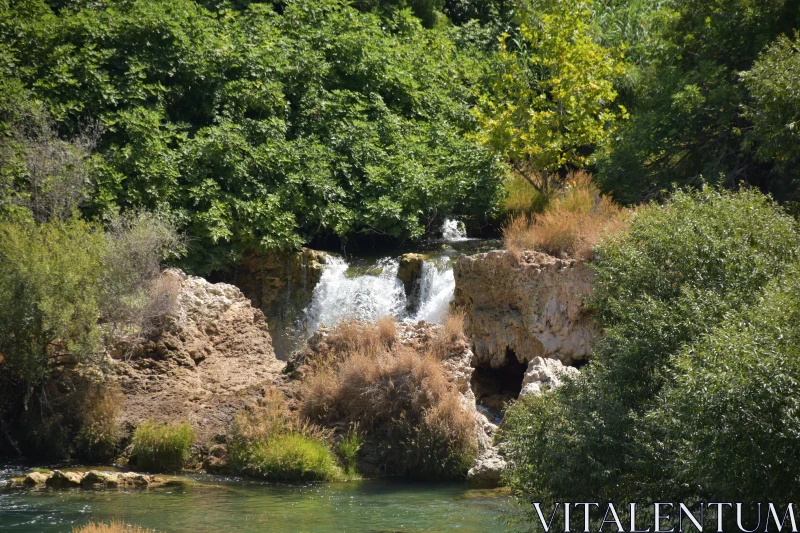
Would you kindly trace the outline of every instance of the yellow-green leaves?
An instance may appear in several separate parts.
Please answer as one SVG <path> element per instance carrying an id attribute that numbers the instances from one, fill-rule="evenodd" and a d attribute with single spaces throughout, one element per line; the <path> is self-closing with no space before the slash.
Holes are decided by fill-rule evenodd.
<path id="1" fill-rule="evenodd" d="M 583 167 L 592 163 L 592 148 L 605 142 L 614 130 L 614 123 L 628 115 L 624 108 L 614 105 L 617 95 L 613 81 L 625 72 L 620 52 L 602 46 L 594 40 L 589 27 L 590 20 L 589 3 L 583 0 L 547 1 L 538 12 L 526 18 L 520 29 L 521 42 L 512 47 L 507 34 L 502 35 L 495 80 L 474 112 L 482 129 L 474 137 L 501 154 L 519 171 L 551 173 L 567 165 Z"/>

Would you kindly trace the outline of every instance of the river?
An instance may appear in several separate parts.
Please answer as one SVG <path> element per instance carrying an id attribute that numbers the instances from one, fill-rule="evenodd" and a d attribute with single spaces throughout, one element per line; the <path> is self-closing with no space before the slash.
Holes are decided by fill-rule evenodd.
<path id="1" fill-rule="evenodd" d="M 498 491 L 473 490 L 461 483 L 421 483 L 395 479 L 384 479 L 354 482 L 307 485 L 282 485 L 205 475 L 179 476 L 185 483 L 180 486 L 138 491 L 45 490 L 40 492 L 0 490 L 0 531 L 26 533 L 70 533 L 73 526 L 114 519 L 169 533 L 197 533 L 216 532 L 237 533 L 422 532 L 458 532 L 480 533 L 509 531 L 502 520 L 510 500 Z M 0 484 L 20 470 L 8 468 L 0 471 Z"/>

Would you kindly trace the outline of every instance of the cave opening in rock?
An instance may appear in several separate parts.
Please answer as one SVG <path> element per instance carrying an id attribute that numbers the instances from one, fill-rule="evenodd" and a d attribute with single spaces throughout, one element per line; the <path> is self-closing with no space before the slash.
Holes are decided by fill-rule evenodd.
<path id="1" fill-rule="evenodd" d="M 527 365 L 518 361 L 515 353 L 509 349 L 506 354 L 505 365 L 495 369 L 488 364 L 481 364 L 475 367 L 471 379 L 471 386 L 476 398 L 477 404 L 497 412 L 501 411 L 509 401 L 517 399 L 521 391 Z"/>

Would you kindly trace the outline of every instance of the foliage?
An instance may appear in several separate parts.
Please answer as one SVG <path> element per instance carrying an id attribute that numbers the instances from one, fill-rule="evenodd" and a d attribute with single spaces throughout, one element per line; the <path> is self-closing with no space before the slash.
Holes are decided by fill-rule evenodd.
<path id="1" fill-rule="evenodd" d="M 100 336 L 97 324 L 100 307 L 96 282 L 101 276 L 104 245 L 103 234 L 88 223 L 74 219 L 66 221 L 56 221 L 38 226 L 30 220 L 0 222 L 0 261 L 4 266 L 0 275 L 0 351 L 4 358 L 0 372 L 3 396 L 9 393 L 8 401 L 20 394 L 26 405 L 38 386 L 50 375 L 52 364 L 62 357 L 85 362 L 97 360 Z"/>
<path id="2" fill-rule="evenodd" d="M 521 499 L 568 498 L 593 498 L 599 501 L 676 501 L 699 494 L 697 478 L 681 484 L 684 465 L 667 460 L 672 450 L 665 447 L 656 426 L 646 422 L 652 412 L 662 407 L 659 395 L 684 352 L 689 355 L 733 315 L 756 304 L 764 288 L 798 258 L 800 239 L 796 222 L 760 193 L 747 190 L 735 194 L 706 188 L 692 193 L 678 191 L 665 206 L 653 204 L 632 214 L 629 231 L 611 238 L 596 249 L 594 310 L 604 333 L 594 345 L 593 360 L 577 379 L 550 393 L 516 404 L 506 418 L 504 433 L 512 461 L 507 480 Z M 663 406 L 665 416 L 672 416 L 670 406 Z M 741 401 L 756 401 L 752 396 Z"/>
<path id="3" fill-rule="evenodd" d="M 137 469 L 156 472 L 175 471 L 182 469 L 189 457 L 190 449 L 195 437 L 194 432 L 188 422 L 172 424 L 164 424 L 148 421 L 139 425 L 134 432 L 132 443 Z"/>
<path id="4" fill-rule="evenodd" d="M 327 445 L 321 441 L 299 433 L 288 433 L 271 436 L 268 440 L 251 443 L 246 449 L 237 448 L 235 453 L 236 461 L 247 465 L 238 469 L 249 475 L 267 480 L 288 482 L 307 481 L 332 481 L 341 478 L 341 472 Z"/>
<path id="5" fill-rule="evenodd" d="M 258 408 L 238 414 L 231 429 L 232 441 L 230 448 L 231 464 L 235 471 L 265 480 L 291 482 L 304 481 L 332 481 L 342 478 L 342 473 L 326 442 L 326 434 L 305 421 L 288 415 L 285 401 L 281 393 L 275 389 L 268 389 Z M 345 463 L 350 476 L 349 468 L 354 465 Z"/>
<path id="6" fill-rule="evenodd" d="M 796 30 L 794 40 L 782 35 L 763 52 L 750 70 L 742 74 L 743 81 L 751 97 L 743 115 L 754 125 L 749 140 L 755 149 L 758 158 L 765 163 L 773 162 L 781 173 L 790 177 L 796 190 L 800 176 L 796 169 L 800 156 L 800 64 L 800 34 Z"/>
<path id="7" fill-rule="evenodd" d="M 595 42 L 590 29 L 591 2 L 584 0 L 548 1 L 537 4 L 537 9 L 522 17 L 520 30 L 521 50 L 509 48 L 504 35 L 497 60 L 498 64 L 489 92 L 483 96 L 475 114 L 481 128 L 474 137 L 506 158 L 517 173 L 526 178 L 538 192 L 549 194 L 551 175 L 567 166 L 583 168 L 592 163 L 591 148 L 606 141 L 613 132 L 616 121 L 626 115 L 624 108 L 613 105 L 617 95 L 613 80 L 624 72 L 618 53 Z"/>
<path id="8" fill-rule="evenodd" d="M 340 458 L 344 468 L 345 474 L 350 478 L 357 477 L 357 460 L 358 454 L 363 444 L 363 439 L 358 430 L 357 424 L 355 427 L 351 428 L 340 440 L 337 444 L 335 449 Z"/>
<path id="9" fill-rule="evenodd" d="M 739 73 L 752 67 L 760 52 L 783 33 L 788 35 L 800 22 L 796 0 L 771 0 L 760 2 L 745 0 L 726 0 L 699 3 L 691 0 L 674 0 L 647 14 L 650 35 L 647 40 L 647 55 L 624 102 L 631 113 L 631 120 L 622 125 L 612 142 L 602 153 L 598 163 L 598 177 L 605 191 L 610 191 L 619 202 L 632 203 L 656 197 L 675 186 L 700 186 L 703 180 L 732 187 L 743 181 L 779 192 L 783 178 L 774 170 L 771 160 L 760 162 L 746 149 L 749 118 L 743 111 L 751 102 Z M 772 94 L 785 93 L 791 99 L 792 85 L 782 85 L 775 79 Z"/>
<path id="10" fill-rule="evenodd" d="M 672 371 L 654 409 L 648 416 L 654 434 L 663 435 L 666 456 L 678 482 L 687 484 L 703 495 L 732 497 L 737 501 L 755 501 L 759 499 L 780 502 L 794 501 L 798 495 L 798 475 L 800 468 L 796 448 L 800 432 L 800 398 L 797 393 L 800 380 L 800 280 L 796 266 L 771 283 L 752 306 L 726 317 L 723 324 L 695 345 L 683 349 L 675 358 Z"/>
<path id="11" fill-rule="evenodd" d="M 0 31 L 19 83 L 6 85 L 7 92 L 43 101 L 56 118 L 62 132 L 84 122 L 99 121 L 103 130 L 91 168 L 96 189 L 84 211 L 89 217 L 130 210 L 169 212 L 187 229 L 190 237 L 190 265 L 202 271 L 226 265 L 248 247 L 275 250 L 295 248 L 314 238 L 345 239 L 376 234 L 391 239 L 420 238 L 431 223 L 449 214 L 484 220 L 493 215 L 497 202 L 500 165 L 488 151 L 462 136 L 475 128 L 469 109 L 473 87 L 484 73 L 489 56 L 460 38 L 461 29 L 444 27 L 425 29 L 408 10 L 360 12 L 342 0 L 292 0 L 276 12 L 267 2 L 210 11 L 192 0 L 76 3 L 55 13 L 41 0 L 26 0 L 3 10 Z"/>
<path id="12" fill-rule="evenodd" d="M 386 473 L 441 479 L 462 479 L 476 457 L 475 422 L 471 414 L 462 404 L 460 394 L 449 381 L 442 362 L 452 351 L 461 352 L 463 340 L 463 317 L 454 316 L 448 328 L 443 328 L 425 345 L 412 349 L 393 339 L 381 338 L 376 326 L 352 322 L 341 324 L 327 335 L 322 351 L 306 353 L 303 363 L 308 367 L 302 410 L 309 419 L 325 423 L 343 422 L 357 425 L 366 440 L 377 447 Z"/>

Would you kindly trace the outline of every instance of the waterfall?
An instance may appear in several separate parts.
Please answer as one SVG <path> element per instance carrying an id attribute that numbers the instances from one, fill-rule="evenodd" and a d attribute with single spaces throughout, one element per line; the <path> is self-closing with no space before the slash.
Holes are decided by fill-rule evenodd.
<path id="1" fill-rule="evenodd" d="M 390 258 L 381 259 L 373 270 L 378 272 L 348 277 L 349 264 L 339 257 L 328 256 L 325 269 L 317 285 L 314 289 L 311 302 L 305 311 L 306 327 L 311 333 L 324 324 L 332 325 L 347 319 L 373 321 L 383 316 L 398 316 L 405 311 L 406 299 L 402 282 L 397 277 L 398 261 Z"/>
<path id="2" fill-rule="evenodd" d="M 325 269 L 312 295 L 312 301 L 305 310 L 305 328 L 307 333 L 313 333 L 322 325 L 334 325 L 344 320 L 353 319 L 373 322 L 384 316 L 393 316 L 400 320 L 414 321 L 423 320 L 440 324 L 446 315 L 449 303 L 453 298 L 455 283 L 452 268 L 448 265 L 447 258 L 424 262 L 416 288 L 413 309 L 407 309 L 408 302 L 402 282 L 397 276 L 399 261 L 394 258 L 383 258 L 365 273 L 352 274 L 348 263 L 340 257 L 328 256 Z"/>
<path id="3" fill-rule="evenodd" d="M 442 323 L 447 314 L 449 303 L 453 300 L 455 285 L 455 281 L 452 268 L 448 265 L 445 257 L 435 263 L 428 261 L 423 263 L 421 276 L 418 282 L 419 292 L 419 304 L 417 312 L 409 319 L 415 322 L 421 320 L 436 323 Z"/>
<path id="4" fill-rule="evenodd" d="M 466 228 L 463 222 L 446 218 L 444 221 L 441 229 L 442 233 L 442 240 L 446 242 L 458 242 L 468 240 Z"/>

